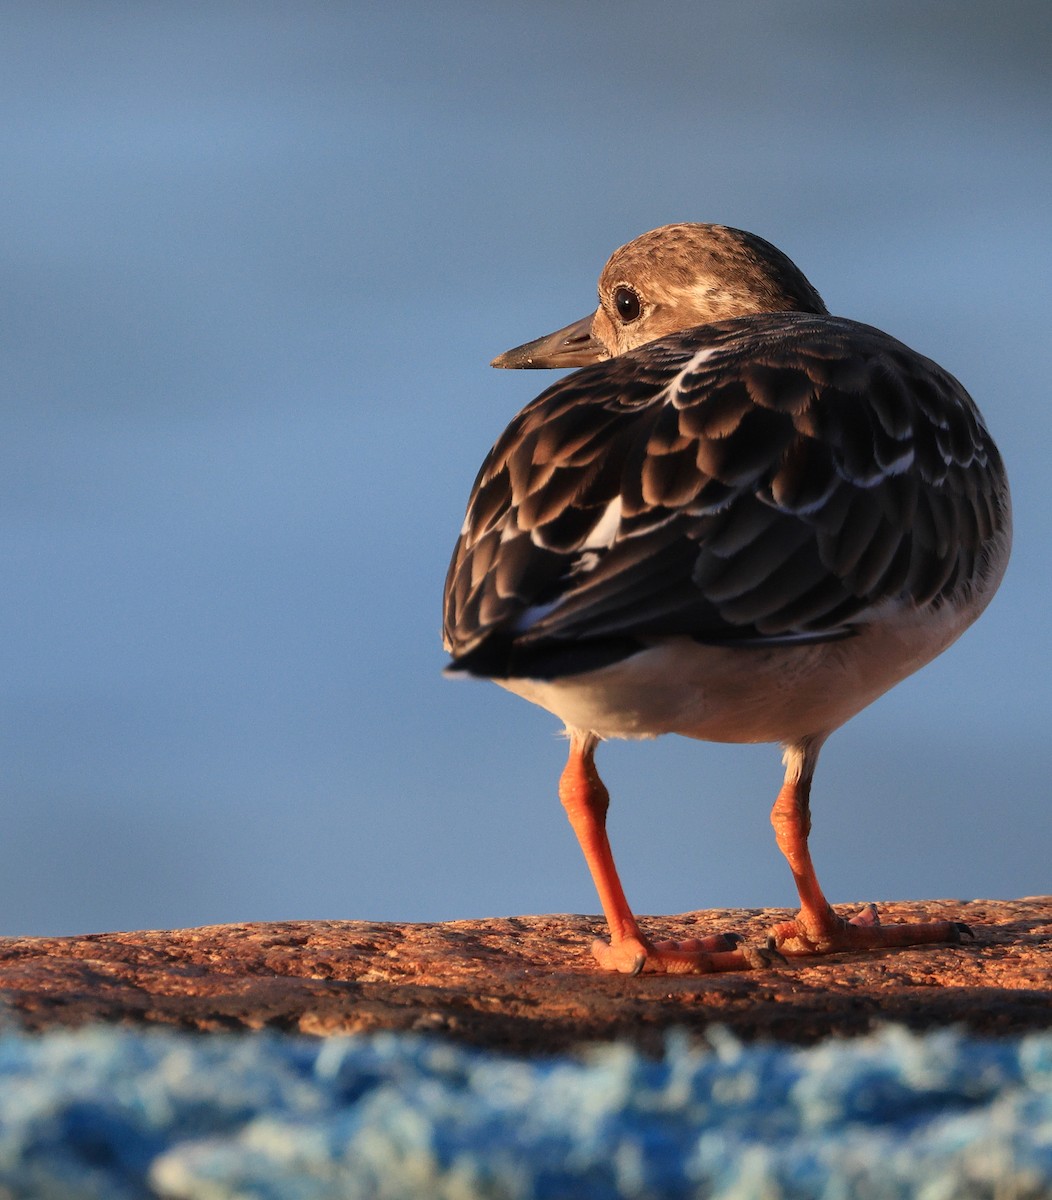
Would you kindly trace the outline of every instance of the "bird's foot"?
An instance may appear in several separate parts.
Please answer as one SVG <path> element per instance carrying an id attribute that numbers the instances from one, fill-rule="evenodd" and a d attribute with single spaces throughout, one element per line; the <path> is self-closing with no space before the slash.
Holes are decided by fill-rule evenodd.
<path id="1" fill-rule="evenodd" d="M 964 936 L 974 937 L 972 930 L 962 922 L 945 921 L 881 924 L 876 905 L 868 904 L 855 916 L 849 919 L 838 916 L 829 905 L 818 911 L 802 909 L 795 919 L 774 926 L 768 939 L 768 948 L 789 955 L 814 955 L 842 951 L 862 950 L 944 942 L 957 944 Z"/>
<path id="2" fill-rule="evenodd" d="M 785 961 L 776 948 L 745 945 L 738 934 L 719 934 L 700 939 L 652 942 L 644 937 L 626 937 L 616 942 L 594 941 L 592 948 L 593 954 L 602 969 L 630 975 L 643 973 L 668 974 L 704 974 L 731 971 L 761 969 Z"/>

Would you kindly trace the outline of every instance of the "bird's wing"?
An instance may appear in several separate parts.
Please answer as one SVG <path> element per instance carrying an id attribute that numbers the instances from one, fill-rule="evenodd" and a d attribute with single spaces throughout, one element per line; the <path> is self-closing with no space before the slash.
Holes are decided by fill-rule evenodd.
<path id="1" fill-rule="evenodd" d="M 1007 495 L 999 456 L 970 397 L 950 374 L 878 330 L 842 319 L 798 314 L 767 314 L 713 324 L 667 338 L 568 376 L 524 409 L 493 448 L 477 478 L 446 581 L 444 634 L 447 650 L 483 673 L 529 673 L 529 656 L 588 643 L 627 652 L 638 640 L 683 633 L 705 642 L 767 644 L 845 636 L 871 610 L 892 599 L 919 607 L 967 588 L 983 567 L 983 546 L 1006 516 Z"/>

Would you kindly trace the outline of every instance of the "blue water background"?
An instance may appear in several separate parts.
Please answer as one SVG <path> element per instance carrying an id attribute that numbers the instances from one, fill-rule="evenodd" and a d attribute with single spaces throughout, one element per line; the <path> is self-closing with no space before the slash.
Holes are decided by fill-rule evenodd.
<path id="1" fill-rule="evenodd" d="M 552 717 L 486 685 L 443 681 L 438 634 L 441 583 L 473 474 L 493 439 L 546 377 L 489 370 L 492 355 L 585 313 L 610 250 L 667 220 L 723 220 L 771 238 L 801 264 L 834 311 L 883 327 L 949 367 L 976 396 L 1007 456 L 1016 498 L 1018 546 L 1002 595 L 960 646 L 837 734 L 825 751 L 815 790 L 814 857 L 835 901 L 1048 892 L 1049 662 L 1052 255 L 1052 5 L 1038 3 L 796 2 L 482 5 L 469 3 L 152 5 L 42 1 L 0 13 L 0 933 L 46 933 L 289 918 L 440 919 L 504 913 L 596 910 L 596 899 L 554 794 L 563 751 Z M 671 740 L 602 749 L 601 763 L 614 796 L 611 829 L 630 900 L 640 912 L 792 903 L 793 893 L 766 819 L 781 776 L 776 748 L 704 746 Z"/>

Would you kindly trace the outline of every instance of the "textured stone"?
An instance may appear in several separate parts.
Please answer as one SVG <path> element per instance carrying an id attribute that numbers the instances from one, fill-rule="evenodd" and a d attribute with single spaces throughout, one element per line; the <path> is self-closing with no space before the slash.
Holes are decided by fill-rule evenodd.
<path id="1" fill-rule="evenodd" d="M 697 1032 L 716 1022 L 741 1036 L 808 1043 L 830 1034 L 863 1033 L 879 1020 L 895 1020 L 921 1030 L 955 1023 L 990 1036 L 1052 1026 L 1052 896 L 1010 901 L 931 901 L 881 905 L 884 921 L 943 917 L 966 921 L 977 935 L 959 944 L 794 960 L 764 971 L 702 976 L 611 976 L 594 969 L 587 947 L 604 925 L 595 917 L 552 915 L 427 924 L 320 921 L 245 924 L 58 938 L 0 938 L 0 990 L 9 1018 L 31 1031 L 96 1021 L 167 1025 L 206 1031 L 268 1028 L 322 1035 L 389 1029 L 440 1033 L 476 1045 L 533 1053 L 558 1051 L 583 1041 L 621 1037 L 656 1049 L 665 1030 L 676 1025 Z M 787 911 L 736 909 L 645 919 L 644 926 L 653 937 L 691 937 L 732 929 L 761 944 L 770 925 L 791 915 Z"/>

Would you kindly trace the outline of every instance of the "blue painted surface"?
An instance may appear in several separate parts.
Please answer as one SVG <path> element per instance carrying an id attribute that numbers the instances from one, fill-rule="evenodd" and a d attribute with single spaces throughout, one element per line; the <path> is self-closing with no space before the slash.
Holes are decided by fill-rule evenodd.
<path id="1" fill-rule="evenodd" d="M 717 1031 L 704 1046 L 673 1033 L 659 1061 L 617 1043 L 573 1057 L 526 1061 L 398 1034 L 317 1042 L 273 1035 L 200 1035 L 103 1029 L 0 1037 L 0 1190 L 5 1196 L 97 1200 L 136 1200 L 156 1196 L 202 1200 L 329 1200 L 504 1197 L 526 1200 L 707 1197 L 716 1200 L 831 1200 L 846 1198 L 973 1200 L 1052 1195 L 1052 1034 L 983 1042 L 949 1031 L 922 1036 L 891 1026 L 868 1037 L 800 1049 L 777 1045 L 745 1046 Z"/>

